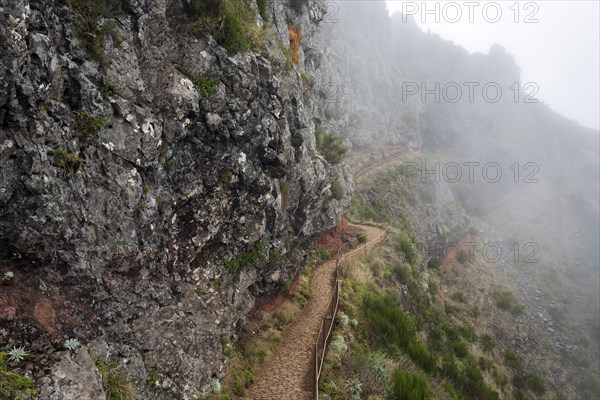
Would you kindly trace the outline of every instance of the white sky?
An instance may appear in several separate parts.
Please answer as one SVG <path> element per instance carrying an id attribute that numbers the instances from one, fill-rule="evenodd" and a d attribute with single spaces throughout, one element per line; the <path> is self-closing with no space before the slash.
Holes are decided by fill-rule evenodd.
<path id="1" fill-rule="evenodd" d="M 408 7 L 417 7 L 416 13 L 413 17 L 424 31 L 430 30 L 472 52 L 488 53 L 490 46 L 495 43 L 502 45 L 508 53 L 515 55 L 515 59 L 522 72 L 522 82 L 535 82 L 539 87 L 537 98 L 548 104 L 556 111 L 589 127 L 598 129 L 600 125 L 600 101 L 599 97 L 600 77 L 599 59 L 600 37 L 599 23 L 600 5 L 599 0 L 579 1 L 521 1 L 514 8 L 515 1 L 426 1 L 412 1 L 386 0 L 388 11 L 392 14 Z M 434 10 L 437 2 L 440 21 L 435 22 L 435 13 L 424 15 L 423 9 Z M 487 22 L 496 18 L 495 4 L 499 5 L 502 13 L 497 23 Z M 463 15 L 456 23 L 450 21 L 456 18 L 458 8 Z M 530 16 L 539 22 L 524 23 L 526 16 Z M 518 7 L 518 24 L 514 21 Z M 469 6 L 468 3 L 478 3 L 478 6 Z M 471 13 L 474 22 L 468 21 Z M 487 6 L 487 12 L 482 11 Z"/>

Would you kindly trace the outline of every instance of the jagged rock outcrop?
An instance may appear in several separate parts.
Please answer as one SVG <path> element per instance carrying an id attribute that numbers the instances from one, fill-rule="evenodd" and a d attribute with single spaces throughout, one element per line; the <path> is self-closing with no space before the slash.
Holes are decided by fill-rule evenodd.
<path id="1" fill-rule="evenodd" d="M 93 370 L 93 357 L 110 357 L 127 366 L 128 378 L 137 386 L 139 398 L 190 399 L 208 393 L 211 377 L 223 376 L 228 358 L 222 355 L 222 338 L 234 337 L 257 296 L 277 289 L 301 270 L 308 247 L 323 231 L 336 225 L 351 189 L 344 169 L 332 166 L 315 152 L 315 119 L 319 105 L 311 91 L 306 92 L 299 71 L 305 62 L 314 70 L 309 38 L 326 10 L 320 1 L 310 1 L 303 12 L 291 17 L 305 38 L 298 67 L 286 68 L 280 45 L 289 46 L 288 27 L 281 3 L 275 2 L 269 9 L 273 22 L 266 31 L 266 44 L 261 53 L 244 52 L 231 55 L 210 36 L 194 31 L 194 21 L 184 1 L 125 1 L 117 11 L 97 17 L 95 32 L 79 32 L 76 2 L 29 1 L 19 0 L 1 3 L 0 42 L 0 230 L 2 271 L 13 270 L 16 277 L 0 291 L 0 307 L 4 310 L 0 342 L 21 344 L 45 357 L 49 370 L 33 370 L 45 399 L 97 398 L 95 385 L 83 386 L 63 378 L 75 365 Z M 86 345 L 73 357 L 48 351 L 69 337 L 77 337 Z M 161 390 L 148 389 L 145 384 L 151 369 L 159 370 Z M 345 189 L 346 199 L 332 199 L 331 183 L 337 180 Z M 87 35 L 102 35 L 102 40 L 86 43 Z"/>

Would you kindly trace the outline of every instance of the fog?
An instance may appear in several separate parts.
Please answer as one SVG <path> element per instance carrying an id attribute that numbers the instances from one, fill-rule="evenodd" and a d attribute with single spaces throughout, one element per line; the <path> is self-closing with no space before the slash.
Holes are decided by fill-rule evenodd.
<path id="1" fill-rule="evenodd" d="M 325 112 L 326 129 L 344 135 L 353 146 L 352 162 L 359 166 L 371 157 L 387 164 L 388 174 L 356 186 L 363 199 L 352 204 L 351 214 L 371 218 L 373 210 L 404 224 L 427 249 L 468 242 L 482 249 L 493 244 L 501 256 L 492 261 L 483 256 L 456 273 L 447 263 L 439 279 L 445 301 L 452 302 L 451 292 L 463 293 L 470 303 L 480 306 L 482 313 L 458 318 L 476 325 L 480 333 L 492 331 L 499 344 L 497 353 L 489 355 L 501 366 L 503 351 L 517 351 L 530 371 L 538 368 L 549 390 L 542 398 L 598 399 L 600 310 L 599 197 L 598 111 L 599 105 L 598 3 L 587 2 L 466 2 L 477 5 L 471 23 L 465 2 L 426 2 L 427 10 L 439 9 L 439 23 L 431 13 L 423 23 L 423 2 L 344 1 L 330 8 L 329 24 L 323 28 L 331 51 L 344 72 L 332 80 L 339 84 Z M 496 291 L 512 292 L 524 310 L 510 317 L 493 306 Z M 444 20 L 443 10 L 449 3 L 462 7 L 463 18 L 455 24 Z M 489 177 L 482 167 L 494 164 L 496 172 Z M 469 164 L 481 168 L 472 181 Z M 495 15 L 490 7 L 500 7 L 501 15 Z M 520 398 L 507 392 L 499 398 Z M 350 110 L 348 120 L 342 118 L 344 110 Z M 418 179 L 409 179 L 419 169 Z M 533 95 L 533 102 L 521 95 Z"/>
<path id="2" fill-rule="evenodd" d="M 600 125 L 599 117 L 600 101 L 599 91 L 600 83 L 599 23 L 600 1 L 549 1 L 521 2 L 517 13 L 513 2 L 470 2 L 480 4 L 469 9 L 464 2 L 428 2 L 424 8 L 422 1 L 408 2 L 387 0 L 387 9 L 391 15 L 404 9 L 412 13 L 418 25 L 425 31 L 430 31 L 465 48 L 471 53 L 478 52 L 487 54 L 492 44 L 498 43 L 513 55 L 522 72 L 522 82 L 534 82 L 540 87 L 536 97 L 566 117 L 573 119 L 587 127 L 598 129 Z M 483 11 L 488 3 L 495 3 L 501 6 L 501 16 L 495 17 L 496 8 L 487 6 L 485 16 Z M 423 10 L 435 10 L 436 3 L 439 11 L 427 15 Z M 447 3 L 456 3 L 460 7 L 452 7 Z M 457 18 L 457 10 L 461 10 L 461 19 Z M 498 22 L 488 22 L 499 18 Z M 471 14 L 473 22 L 468 21 Z"/>

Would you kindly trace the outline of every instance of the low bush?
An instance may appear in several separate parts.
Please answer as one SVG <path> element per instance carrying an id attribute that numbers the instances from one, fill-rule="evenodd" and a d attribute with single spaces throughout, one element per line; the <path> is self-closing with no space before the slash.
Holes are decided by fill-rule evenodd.
<path id="1" fill-rule="evenodd" d="M 344 195 L 344 191 L 338 179 L 336 179 L 333 183 L 332 181 L 331 188 L 332 198 L 339 201 L 343 199 Z"/>
<path id="2" fill-rule="evenodd" d="M 495 290 L 493 293 L 493 297 L 495 301 L 497 306 L 501 309 L 509 312 L 514 315 L 519 315 L 523 314 L 524 309 L 524 305 L 520 304 L 511 292 L 499 290 Z"/>
<path id="3" fill-rule="evenodd" d="M 36 398 L 37 390 L 33 381 L 31 378 L 15 373 L 8 370 L 6 359 L 7 354 L 3 352 L 0 352 L 0 395 L 3 396 L 2 399 L 8 399 L 27 400 Z"/>
<path id="4" fill-rule="evenodd" d="M 83 110 L 79 110 L 74 112 L 74 116 L 73 127 L 75 131 L 76 136 L 85 141 L 90 141 L 95 138 L 100 131 L 105 128 L 107 123 L 107 119 L 103 117 L 93 117 Z"/>
<path id="5" fill-rule="evenodd" d="M 504 363 L 509 367 L 516 370 L 520 368 L 521 367 L 521 363 L 516 353 L 512 351 L 508 350 L 507 349 L 504 353 Z"/>
<path id="6" fill-rule="evenodd" d="M 83 164 L 83 160 L 71 153 L 65 150 L 54 150 L 53 153 L 54 158 L 53 163 L 55 166 L 62 169 L 67 177 L 71 177 L 77 173 Z"/>
<path id="7" fill-rule="evenodd" d="M 486 352 L 491 352 L 494 348 L 496 343 L 494 337 L 489 334 L 485 333 L 481 335 L 479 339 L 483 350 Z"/>
<path id="8" fill-rule="evenodd" d="M 530 390 L 537 395 L 540 396 L 544 394 L 546 390 L 543 380 L 535 373 L 529 373 L 524 375 L 515 375 L 513 378 L 513 384 L 517 389 L 524 390 Z"/>
<path id="9" fill-rule="evenodd" d="M 414 265 L 417 257 L 415 248 L 413 243 L 410 237 L 404 232 L 399 232 L 397 239 L 397 248 L 404 253 L 407 259 L 410 264 Z"/>

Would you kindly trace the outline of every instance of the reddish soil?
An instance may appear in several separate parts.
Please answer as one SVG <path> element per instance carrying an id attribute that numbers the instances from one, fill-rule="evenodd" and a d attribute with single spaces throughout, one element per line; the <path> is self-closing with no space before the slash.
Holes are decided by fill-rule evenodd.
<path id="1" fill-rule="evenodd" d="M 362 231 L 360 228 L 350 225 L 345 218 L 342 218 L 339 224 L 324 234 L 315 244 L 315 248 L 327 250 L 330 254 L 336 254 L 339 248 L 343 246 L 346 243 L 354 240 L 358 233 Z"/>

